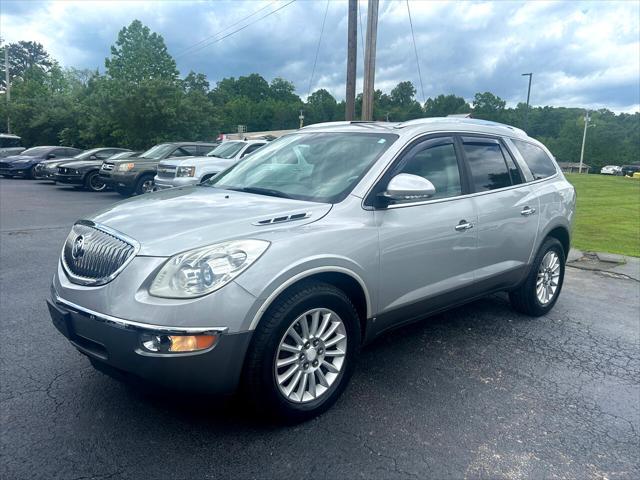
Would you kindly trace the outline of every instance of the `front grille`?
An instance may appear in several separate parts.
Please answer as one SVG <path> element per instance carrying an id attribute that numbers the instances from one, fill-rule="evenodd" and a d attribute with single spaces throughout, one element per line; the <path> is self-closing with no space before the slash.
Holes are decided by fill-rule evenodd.
<path id="1" fill-rule="evenodd" d="M 157 169 L 157 175 L 159 179 L 172 179 L 175 177 L 176 167 L 174 166 L 165 166 L 161 164 L 160 164 Z"/>
<path id="2" fill-rule="evenodd" d="M 0 168 L 1 168 L 5 169 L 10 167 L 12 165 L 8 162 L 0 162 Z"/>
<path id="3" fill-rule="evenodd" d="M 121 238 L 119 234 L 94 226 L 90 221 L 75 224 L 65 242 L 62 255 L 62 263 L 72 282 L 85 285 L 99 285 L 107 283 L 117 276 L 133 258 L 138 248 L 133 240 Z"/>

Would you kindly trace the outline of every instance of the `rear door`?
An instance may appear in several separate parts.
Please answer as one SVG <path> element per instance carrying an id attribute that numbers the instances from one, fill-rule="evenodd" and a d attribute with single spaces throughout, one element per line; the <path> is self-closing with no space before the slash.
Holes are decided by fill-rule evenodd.
<path id="1" fill-rule="evenodd" d="M 499 138 L 482 136 L 460 136 L 459 140 L 469 173 L 470 186 L 474 193 L 472 197 L 478 216 L 477 232 L 478 236 L 476 282 L 486 288 L 497 288 L 510 285 L 520 279 L 530 259 L 538 230 L 539 208 L 539 200 L 532 190 L 531 185 L 525 183 L 523 174 L 516 164 L 508 150 Z"/>

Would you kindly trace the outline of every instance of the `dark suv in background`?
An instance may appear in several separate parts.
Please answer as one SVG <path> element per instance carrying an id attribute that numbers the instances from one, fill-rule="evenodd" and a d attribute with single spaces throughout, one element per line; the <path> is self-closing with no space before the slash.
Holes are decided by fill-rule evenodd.
<path id="1" fill-rule="evenodd" d="M 36 166 L 43 161 L 61 158 L 68 158 L 80 154 L 82 150 L 71 147 L 47 146 L 40 146 L 25 150 L 18 155 L 9 156 L 0 160 L 0 175 L 8 178 L 15 177 L 37 178 Z"/>
<path id="2" fill-rule="evenodd" d="M 154 187 L 154 178 L 158 164 L 162 160 L 172 157 L 202 156 L 215 148 L 219 143 L 191 142 L 176 142 L 159 144 L 146 151 L 134 160 L 129 159 L 104 162 L 100 170 L 100 178 L 106 185 L 111 187 L 123 196 L 146 193 L 152 191 Z"/>
<path id="3" fill-rule="evenodd" d="M 106 189 L 106 185 L 100 179 L 98 174 L 103 161 L 107 160 L 122 154 L 129 158 L 127 154 L 134 153 L 126 149 L 118 148 L 96 148 L 82 153 L 74 158 L 56 165 L 54 177 L 55 181 L 59 183 L 69 184 L 92 191 L 101 191 Z"/>

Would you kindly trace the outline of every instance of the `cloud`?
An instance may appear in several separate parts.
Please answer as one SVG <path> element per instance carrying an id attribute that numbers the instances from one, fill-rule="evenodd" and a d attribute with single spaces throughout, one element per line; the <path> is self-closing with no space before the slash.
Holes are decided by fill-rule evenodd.
<path id="1" fill-rule="evenodd" d="M 444 2 L 411 0 L 411 8 L 425 97 L 451 92 L 471 100 L 475 92 L 492 91 L 513 105 L 526 98 L 527 79 L 521 73 L 534 72 L 531 104 L 608 108 L 618 111 L 636 111 L 640 102 L 640 4 L 636 2 Z M 121 28 L 137 18 L 163 36 L 183 75 L 192 70 L 207 74 L 212 84 L 221 78 L 258 72 L 268 79 L 281 76 L 294 82 L 300 95 L 306 97 L 326 4 L 324 0 L 308 1 L 300 0 L 263 19 L 258 18 L 285 4 L 288 0 L 193 2 L 110 2 L 102 1 L 28 2 L 3 0 L 0 23 L 4 41 L 37 40 L 65 66 L 104 70 L 104 61 Z M 417 87 L 419 101 L 423 100 L 409 25 L 405 1 L 380 0 L 375 86 L 387 92 L 400 81 L 409 80 Z M 326 88 L 338 98 L 344 98 L 347 18 L 347 1 L 330 1 L 312 89 Z M 358 32 L 358 91 L 362 86 L 363 32 Z M 216 43 L 214 39 L 254 21 L 252 25 Z M 360 0 L 362 26 L 366 27 L 366 0 Z M 258 13 L 245 20 L 241 20 L 259 9 Z"/>

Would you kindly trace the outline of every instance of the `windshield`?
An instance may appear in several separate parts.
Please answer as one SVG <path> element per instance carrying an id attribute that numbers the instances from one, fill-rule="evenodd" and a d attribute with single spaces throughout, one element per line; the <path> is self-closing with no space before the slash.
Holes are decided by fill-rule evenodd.
<path id="1" fill-rule="evenodd" d="M 90 158 L 93 155 L 101 150 L 102 149 L 98 148 L 96 149 L 88 150 L 80 153 L 72 158 L 82 160 Z"/>
<path id="2" fill-rule="evenodd" d="M 140 157 L 148 158 L 149 159 L 158 160 L 163 158 L 176 147 L 172 144 L 160 144 L 155 146 L 143 153 Z"/>
<path id="3" fill-rule="evenodd" d="M 211 156 L 224 159 L 229 159 L 235 156 L 242 148 L 245 144 L 245 142 L 239 141 L 230 141 L 222 144 L 207 154 L 207 156 Z"/>
<path id="4" fill-rule="evenodd" d="M 283 137 L 263 147 L 248 157 L 211 180 L 207 184 L 223 189 L 251 191 L 276 196 L 328 203 L 335 203 L 344 199 L 371 166 L 388 148 L 399 137 L 395 134 L 379 133 L 297 133 Z"/>
<path id="5" fill-rule="evenodd" d="M 20 138 L 18 137 L 4 137 L 0 136 L 0 148 L 9 148 L 20 147 Z"/>
<path id="6" fill-rule="evenodd" d="M 35 148 L 28 149 L 20 153 L 19 155 L 30 156 L 38 156 L 46 154 L 50 149 L 49 147 L 33 147 Z"/>
<path id="7" fill-rule="evenodd" d="M 117 153 L 109 157 L 109 160 L 115 160 L 128 158 L 132 157 L 136 155 L 136 152 L 130 151 L 127 151 L 123 152 Z"/>

